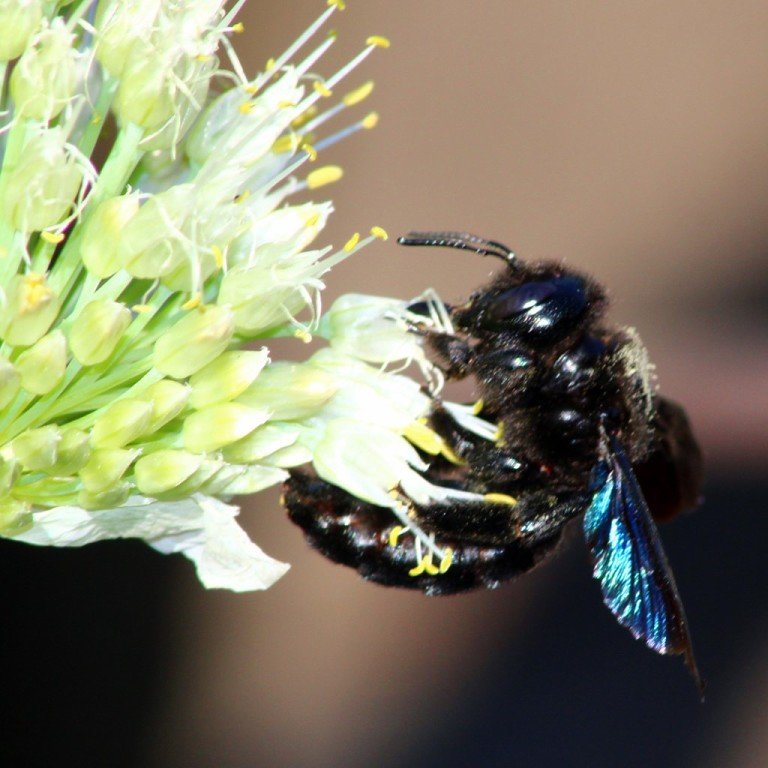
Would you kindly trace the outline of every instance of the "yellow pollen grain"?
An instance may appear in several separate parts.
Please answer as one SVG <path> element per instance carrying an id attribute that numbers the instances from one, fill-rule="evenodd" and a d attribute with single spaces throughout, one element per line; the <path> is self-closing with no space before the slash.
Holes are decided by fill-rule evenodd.
<path id="1" fill-rule="evenodd" d="M 278 108 L 283 109 L 288 109 L 297 107 L 296 103 L 288 100 L 283 100 L 278 103 Z"/>
<path id="2" fill-rule="evenodd" d="M 199 54 L 195 56 L 195 61 L 196 61 L 200 63 L 204 63 L 210 61 L 212 57 L 211 56 L 210 54 Z"/>
<path id="3" fill-rule="evenodd" d="M 241 22 L 237 22 L 231 26 L 231 31 L 237 34 L 240 34 L 244 32 L 245 28 L 244 24 Z"/>
<path id="4" fill-rule="evenodd" d="M 327 0 L 327 7 L 335 7 L 337 10 L 342 11 L 346 9 L 346 4 L 344 0 Z"/>
<path id="5" fill-rule="evenodd" d="M 398 525 L 393 527 L 389 533 L 388 538 L 388 543 L 390 547 L 395 547 L 397 544 L 399 538 L 405 530 L 403 526 Z"/>
<path id="6" fill-rule="evenodd" d="M 484 402 L 482 398 L 480 398 L 473 404 L 472 409 L 472 414 L 477 416 L 481 413 L 484 407 Z"/>
<path id="7" fill-rule="evenodd" d="M 317 115 L 318 111 L 317 107 L 315 105 L 311 105 L 300 115 L 291 122 L 291 127 L 298 129 L 299 128 L 304 125 Z"/>
<path id="8" fill-rule="evenodd" d="M 91 125 L 97 125 L 101 123 L 103 119 L 103 115 L 95 111 L 90 121 Z"/>
<path id="9" fill-rule="evenodd" d="M 306 178 L 306 182 L 309 189 L 315 189 L 337 181 L 342 178 L 343 174 L 342 168 L 338 166 L 324 166 L 309 173 Z"/>
<path id="10" fill-rule="evenodd" d="M 136 304 L 131 307 L 132 311 L 138 314 L 148 313 L 152 311 L 151 305 L 145 304 Z"/>
<path id="11" fill-rule="evenodd" d="M 408 571 L 409 576 L 416 577 L 420 575 L 424 572 L 425 568 L 425 561 L 423 558 L 418 565 Z"/>
<path id="12" fill-rule="evenodd" d="M 454 553 L 452 549 L 449 547 L 444 550 L 444 554 L 440 562 L 439 571 L 441 574 L 446 572 L 450 567 L 453 561 Z"/>
<path id="13" fill-rule="evenodd" d="M 247 115 L 253 110 L 254 106 L 253 102 L 245 102 L 239 106 L 239 112 L 242 114 Z"/>
<path id="14" fill-rule="evenodd" d="M 182 304 L 182 309 L 187 310 L 195 309 L 200 306 L 201 302 L 201 297 L 200 293 L 196 293 L 187 301 Z"/>
<path id="15" fill-rule="evenodd" d="M 373 90 L 374 86 L 374 82 L 370 80 L 346 94 L 341 101 L 347 106 L 353 106 L 361 102 L 369 96 Z"/>
<path id="16" fill-rule="evenodd" d="M 234 198 L 235 204 L 240 204 L 244 202 L 249 198 L 251 194 L 250 190 L 246 189 L 241 193 Z"/>
<path id="17" fill-rule="evenodd" d="M 312 336 L 309 332 L 304 329 L 296 329 L 294 332 L 294 337 L 302 341 L 303 343 L 308 344 L 312 342 Z"/>
<path id="18" fill-rule="evenodd" d="M 389 39 L 383 36 L 375 35 L 369 36 L 366 40 L 366 45 L 378 47 L 385 49 L 389 48 L 391 44 Z"/>
<path id="19" fill-rule="evenodd" d="M 323 82 L 319 81 L 315 81 L 313 84 L 313 88 L 321 97 L 327 98 L 331 96 L 332 92 Z"/>
<path id="20" fill-rule="evenodd" d="M 305 222 L 305 227 L 310 228 L 314 227 L 318 224 L 320 217 L 318 213 L 313 213 L 312 215 L 308 216 Z"/>
<path id="21" fill-rule="evenodd" d="M 432 556 L 425 556 L 423 560 L 424 564 L 424 569 L 428 575 L 436 576 L 440 573 L 439 569 L 432 561 Z"/>
<path id="22" fill-rule="evenodd" d="M 255 95 L 259 90 L 259 86 L 254 83 L 247 85 L 243 87 L 244 92 L 250 95 Z"/>
<path id="23" fill-rule="evenodd" d="M 57 244 L 61 242 L 65 239 L 65 235 L 62 233 L 55 233 L 44 231 L 43 230 L 40 234 L 41 239 L 51 244 Z"/>
<path id="24" fill-rule="evenodd" d="M 307 154 L 310 162 L 314 162 L 318 157 L 318 153 L 312 145 L 307 142 L 303 142 L 301 145 L 301 149 Z"/>
<path id="25" fill-rule="evenodd" d="M 360 239 L 360 234 L 356 231 L 343 246 L 343 250 L 348 253 L 352 251 L 358 243 Z"/>
<path id="26" fill-rule="evenodd" d="M 487 502 L 497 504 L 505 504 L 511 506 L 516 506 L 518 502 L 514 497 L 501 493 L 488 493 L 484 494 L 484 498 Z"/>
<path id="27" fill-rule="evenodd" d="M 216 267 L 219 269 L 221 269 L 224 263 L 224 256 L 223 252 L 221 248 L 215 245 L 211 246 L 211 251 L 215 261 Z"/>
<path id="28" fill-rule="evenodd" d="M 380 240 L 384 241 L 388 240 L 388 234 L 385 229 L 379 226 L 373 226 L 370 230 L 370 234 L 376 238 Z"/>
<path id="29" fill-rule="evenodd" d="M 369 130 L 374 128 L 378 124 L 379 120 L 379 116 L 377 112 L 371 112 L 362 119 L 361 124 L 364 129 Z"/>
<path id="30" fill-rule="evenodd" d="M 276 64 L 276 60 L 274 58 L 270 57 L 267 61 L 265 65 L 265 71 L 269 72 L 270 71 L 274 68 Z"/>

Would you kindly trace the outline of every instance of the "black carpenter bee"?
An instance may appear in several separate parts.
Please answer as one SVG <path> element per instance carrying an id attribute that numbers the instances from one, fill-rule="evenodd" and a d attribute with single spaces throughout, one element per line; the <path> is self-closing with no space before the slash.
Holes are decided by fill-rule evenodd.
<path id="1" fill-rule="evenodd" d="M 427 323 L 414 325 L 447 378 L 475 377 L 480 390 L 483 418 L 499 426 L 492 439 L 478 434 L 436 397 L 428 423 L 451 450 L 429 458 L 426 478 L 435 484 L 468 492 L 473 498 L 410 506 L 410 518 L 448 557 L 435 565 L 418 536 L 404 536 L 391 510 L 371 505 L 316 477 L 294 471 L 284 490 L 290 519 L 302 528 L 311 544 L 332 560 L 355 568 L 363 577 L 384 585 L 419 589 L 430 595 L 446 595 L 482 587 L 491 588 L 531 569 L 553 551 L 570 521 L 583 515 L 583 530 L 606 605 L 622 625 L 658 653 L 681 654 L 701 689 L 683 606 L 653 520 L 666 520 L 700 502 L 701 455 L 682 407 L 653 392 L 645 349 L 634 331 L 604 325 L 607 302 L 603 288 L 592 279 L 557 262 L 523 263 L 502 244 L 463 233 L 412 233 L 399 239 L 400 244 L 458 248 L 503 259 L 506 268 L 462 305 L 444 308 L 452 327 L 437 329 Z M 423 302 L 410 306 L 413 313 L 428 314 Z"/>

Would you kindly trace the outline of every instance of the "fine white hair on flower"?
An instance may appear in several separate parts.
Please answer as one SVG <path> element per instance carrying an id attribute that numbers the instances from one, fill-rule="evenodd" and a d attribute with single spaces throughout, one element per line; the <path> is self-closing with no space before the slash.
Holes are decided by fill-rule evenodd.
<path id="1" fill-rule="evenodd" d="M 330 0 L 309 28 L 259 73 L 249 74 L 237 58 L 233 40 L 244 29 L 235 16 L 245 1 L 111 0 L 47 3 L 42 0 L 0 0 L 0 255 L 0 535 L 37 545 L 78 546 L 102 539 L 140 537 L 163 553 L 180 552 L 193 560 L 204 585 L 238 590 L 265 589 L 288 568 L 263 554 L 238 525 L 228 500 L 285 481 L 288 468 L 311 463 L 320 476 L 362 499 L 388 507 L 401 520 L 404 501 L 393 496 L 393 488 L 418 502 L 441 501 L 458 493 L 426 482 L 427 456 L 445 448 L 424 423 L 439 387 L 439 374 L 425 357 L 415 326 L 447 330 L 448 317 L 439 298 L 430 298 L 430 318 L 412 315 L 403 301 L 357 295 L 342 297 L 323 319 L 321 295 L 328 270 L 387 233 L 377 226 L 336 248 L 315 243 L 334 208 L 320 190 L 343 177 L 342 168 L 317 162 L 325 148 L 376 125 L 379 116 L 359 109 L 374 87 L 371 82 L 352 83 L 346 92 L 335 91 L 376 49 L 389 47 L 387 39 L 375 35 L 339 69 L 323 74 L 323 56 L 338 38 L 320 32 L 345 3 Z M 329 345 L 301 364 L 270 359 L 270 338 L 295 337 L 297 350 L 315 333 Z M 404 374 L 414 362 L 427 388 Z M 421 531 L 418 546 L 435 547 Z M 463 419 L 485 436 L 485 426 Z"/>

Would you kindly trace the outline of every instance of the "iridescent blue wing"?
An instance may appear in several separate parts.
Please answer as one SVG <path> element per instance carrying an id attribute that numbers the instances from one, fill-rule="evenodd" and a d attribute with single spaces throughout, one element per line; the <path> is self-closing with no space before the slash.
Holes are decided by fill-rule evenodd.
<path id="1" fill-rule="evenodd" d="M 648 647 L 661 654 L 682 654 L 700 690 L 703 686 L 695 660 L 683 606 L 656 528 L 627 456 L 619 443 L 611 438 L 609 455 L 595 466 L 592 481 L 593 499 L 583 519 L 585 538 L 593 557 L 594 576 L 601 584 L 604 602 L 622 626 L 627 627 L 635 638 L 643 640 Z"/>

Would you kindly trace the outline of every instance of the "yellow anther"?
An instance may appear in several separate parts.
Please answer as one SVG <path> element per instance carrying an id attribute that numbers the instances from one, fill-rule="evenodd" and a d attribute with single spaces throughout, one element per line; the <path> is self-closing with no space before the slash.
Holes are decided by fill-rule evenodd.
<path id="1" fill-rule="evenodd" d="M 303 142 L 301 145 L 301 149 L 307 154 L 310 162 L 314 162 L 317 158 L 318 155 L 317 152 L 313 146 L 307 142 Z"/>
<path id="2" fill-rule="evenodd" d="M 103 119 L 103 115 L 97 112 L 94 112 L 90 121 L 91 125 L 97 125 L 101 123 Z"/>
<path id="3" fill-rule="evenodd" d="M 320 219 L 319 213 L 314 213 L 307 217 L 305 223 L 305 227 L 310 228 L 315 227 L 318 223 Z"/>
<path id="4" fill-rule="evenodd" d="M 445 573 L 449 569 L 453 562 L 454 554 L 453 550 L 449 547 L 444 549 L 444 554 L 440 562 L 439 569 L 439 573 Z"/>
<path id="5" fill-rule="evenodd" d="M 369 130 L 374 128 L 378 124 L 379 116 L 377 112 L 372 112 L 367 115 L 361 120 L 361 124 L 363 128 Z"/>
<path id="6" fill-rule="evenodd" d="M 270 71 L 274 68 L 276 64 L 276 60 L 274 58 L 270 57 L 267 61 L 265 65 L 265 71 L 269 72 Z"/>
<path id="7" fill-rule="evenodd" d="M 145 304 L 136 304 L 131 307 L 131 309 L 134 313 L 141 314 L 148 313 L 152 311 L 151 305 Z"/>
<path id="8" fill-rule="evenodd" d="M 473 404 L 472 409 L 472 414 L 477 416 L 481 413 L 484 407 L 484 401 L 481 397 Z"/>
<path id="9" fill-rule="evenodd" d="M 390 547 L 395 547 L 397 544 L 399 538 L 406 529 L 402 526 L 398 525 L 392 528 L 389 533 L 388 538 L 388 543 Z"/>
<path id="10" fill-rule="evenodd" d="M 211 251 L 215 261 L 216 266 L 219 270 L 224 266 L 224 254 L 221 248 L 215 245 L 211 246 Z"/>
<path id="11" fill-rule="evenodd" d="M 327 0 L 327 5 L 330 7 L 335 7 L 337 10 L 342 11 L 346 9 L 346 4 L 344 0 Z"/>
<path id="12" fill-rule="evenodd" d="M 322 81 L 313 81 L 313 89 L 321 96 L 325 98 L 332 96 L 332 92 Z"/>
<path id="13" fill-rule="evenodd" d="M 423 558 L 418 565 L 408 571 L 408 572 L 411 577 L 415 577 L 421 575 L 425 570 L 426 565 L 425 564 L 425 559 Z"/>
<path id="14" fill-rule="evenodd" d="M 317 115 L 318 109 L 316 105 L 312 105 L 290 123 L 292 127 L 298 129 L 304 125 Z"/>
<path id="15" fill-rule="evenodd" d="M 306 179 L 306 182 L 309 189 L 315 189 L 339 180 L 343 174 L 342 168 L 338 166 L 324 166 L 309 173 Z"/>
<path id="16" fill-rule="evenodd" d="M 278 103 L 278 107 L 282 109 L 288 109 L 297 107 L 296 103 L 288 100 L 283 100 Z"/>
<path id="17" fill-rule="evenodd" d="M 494 444 L 499 445 L 503 443 L 504 433 L 504 427 L 503 422 L 499 422 L 493 437 Z"/>
<path id="18" fill-rule="evenodd" d="M 250 190 L 246 189 L 241 193 L 234 198 L 235 204 L 239 204 L 245 202 L 249 198 L 251 194 Z"/>
<path id="19" fill-rule="evenodd" d="M 511 506 L 516 506 L 518 502 L 514 497 L 501 493 L 488 493 L 484 495 L 484 499 L 490 503 L 497 504 L 503 504 Z"/>
<path id="20" fill-rule="evenodd" d="M 374 82 L 370 80 L 345 95 L 342 100 L 346 106 L 353 106 L 361 102 L 369 96 L 373 90 L 374 86 Z"/>
<path id="21" fill-rule="evenodd" d="M 407 440 L 426 453 L 433 455 L 437 455 L 441 453 L 443 449 L 444 443 L 443 439 L 433 430 L 424 423 L 420 421 L 414 421 L 405 428 L 403 435 Z"/>
<path id="22" fill-rule="evenodd" d="M 285 152 L 294 152 L 302 138 L 296 134 L 290 134 L 279 137 L 272 146 L 272 151 L 277 154 L 281 154 Z"/>
<path id="23" fill-rule="evenodd" d="M 37 286 L 42 285 L 45 281 L 45 277 L 42 273 L 30 272 L 24 277 L 24 282 L 26 283 L 27 287 L 32 286 Z"/>
<path id="24" fill-rule="evenodd" d="M 352 251 L 358 243 L 360 239 L 360 234 L 356 231 L 343 246 L 343 250 L 348 253 Z"/>
<path id="25" fill-rule="evenodd" d="M 439 569 L 432 561 L 432 556 L 430 555 L 423 558 L 424 565 L 424 569 L 428 575 L 436 576 L 440 573 Z"/>
<path id="26" fill-rule="evenodd" d="M 201 294 L 198 292 L 193 295 L 190 299 L 182 304 L 182 309 L 186 310 L 190 310 L 199 307 L 201 303 Z"/>
<path id="27" fill-rule="evenodd" d="M 211 60 L 212 56 L 209 54 L 199 54 L 195 56 L 195 60 L 200 63 L 204 63 L 210 60 Z"/>
<path id="28" fill-rule="evenodd" d="M 391 44 L 388 38 L 378 35 L 374 35 L 367 38 L 366 45 L 378 47 L 386 49 L 389 48 Z"/>
<path id="29" fill-rule="evenodd" d="M 384 241 L 388 240 L 388 233 L 382 227 L 378 226 L 373 226 L 370 230 L 370 234 L 376 238 L 380 240 Z"/>
<path id="30" fill-rule="evenodd" d="M 246 85 L 242 88 L 247 94 L 251 95 L 255 95 L 259 90 L 259 86 L 254 83 Z"/>
<path id="31" fill-rule="evenodd" d="M 51 244 L 57 244 L 61 242 L 65 239 L 65 235 L 62 233 L 54 233 L 46 231 L 42 231 L 40 234 L 41 239 Z"/>
<path id="32" fill-rule="evenodd" d="M 237 34 L 240 34 L 244 32 L 245 28 L 243 23 L 241 22 L 237 22 L 231 26 L 231 31 Z"/>
<path id="33" fill-rule="evenodd" d="M 336 39 L 338 35 L 338 31 L 334 28 L 330 28 L 326 34 L 327 39 Z"/>
<path id="34" fill-rule="evenodd" d="M 308 344 L 312 342 L 312 336 L 309 332 L 304 329 L 299 328 L 294 331 L 294 337 L 302 341 L 303 343 Z"/>
<path id="35" fill-rule="evenodd" d="M 243 102 L 239 107 L 239 112 L 242 114 L 249 114 L 253 109 L 255 105 L 251 102 Z"/>
<path id="36" fill-rule="evenodd" d="M 460 458 L 452 449 L 447 443 L 443 443 L 441 450 L 441 454 L 451 463 L 455 465 L 460 466 L 466 465 L 467 462 Z"/>

